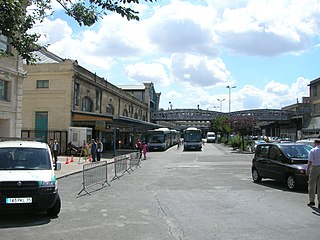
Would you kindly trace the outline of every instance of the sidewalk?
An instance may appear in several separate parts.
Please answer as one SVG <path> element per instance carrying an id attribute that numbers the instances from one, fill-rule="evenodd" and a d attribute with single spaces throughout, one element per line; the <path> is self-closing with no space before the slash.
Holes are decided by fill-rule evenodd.
<path id="1" fill-rule="evenodd" d="M 72 157 L 70 156 L 68 156 L 68 164 L 66 164 L 67 162 L 67 156 L 59 156 L 58 159 L 59 162 L 61 162 L 61 170 L 59 171 L 55 171 L 55 176 L 56 174 L 57 179 L 65 177 L 82 171 L 83 169 L 83 165 L 86 164 L 90 163 L 88 159 L 86 162 L 85 162 L 83 157 L 80 158 L 80 163 L 79 160 L 79 156 L 74 156 L 73 159 L 73 163 L 72 161 Z M 105 161 L 109 162 L 113 161 L 113 157 L 111 156 L 108 156 L 101 158 L 101 161 Z"/>

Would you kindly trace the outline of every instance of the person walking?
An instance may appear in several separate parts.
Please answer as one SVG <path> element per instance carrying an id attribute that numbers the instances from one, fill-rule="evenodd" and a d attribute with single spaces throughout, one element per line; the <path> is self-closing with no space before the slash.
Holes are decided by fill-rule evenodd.
<path id="1" fill-rule="evenodd" d="M 91 152 L 92 162 L 95 162 L 96 160 L 96 150 L 97 146 L 96 143 L 94 139 L 92 139 L 91 144 Z"/>
<path id="2" fill-rule="evenodd" d="M 145 141 L 142 146 L 142 150 L 144 158 L 145 161 L 146 159 L 147 148 L 147 144 Z"/>
<path id="3" fill-rule="evenodd" d="M 315 206 L 315 200 L 316 190 L 317 188 L 318 208 L 320 208 L 320 139 L 316 139 L 315 141 L 314 139 L 314 147 L 310 152 L 308 158 L 308 163 L 306 173 L 309 177 L 308 187 L 309 201 L 308 206 Z"/>
<path id="4" fill-rule="evenodd" d="M 100 161 L 101 160 L 101 156 L 103 151 L 103 144 L 97 137 L 96 141 L 97 145 L 96 151 L 97 155 L 97 161 Z"/>
<path id="5" fill-rule="evenodd" d="M 54 162 L 55 168 L 56 169 L 57 162 L 58 160 L 58 156 L 60 147 L 58 141 L 56 140 L 55 139 L 52 145 L 52 149 L 54 158 Z"/>
<path id="6" fill-rule="evenodd" d="M 139 138 L 136 144 L 136 149 L 139 150 L 139 155 L 140 153 L 139 158 L 140 160 L 142 156 L 142 143 Z"/>

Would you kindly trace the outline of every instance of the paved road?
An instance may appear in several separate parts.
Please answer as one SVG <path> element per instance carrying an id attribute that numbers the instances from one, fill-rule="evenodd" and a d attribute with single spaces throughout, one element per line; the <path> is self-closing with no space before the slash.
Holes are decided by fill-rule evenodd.
<path id="1" fill-rule="evenodd" d="M 82 174 L 77 174 L 59 179 L 60 192 L 62 200 L 62 210 L 58 218 L 49 218 L 41 214 L 0 215 L 0 239 L 94 239 L 167 240 L 260 239 L 276 239 L 283 240 L 302 239 L 319 240 L 320 213 L 318 209 L 306 207 L 307 195 L 305 189 L 298 192 L 290 192 L 281 184 L 266 180 L 259 184 L 252 183 L 250 169 L 252 155 L 236 153 L 218 144 L 206 144 L 202 152 L 185 152 L 173 148 L 165 152 L 154 152 L 148 153 L 148 159 L 142 162 L 142 166 L 130 174 L 126 174 L 119 179 L 111 182 L 111 186 L 104 187 L 100 189 L 96 186 L 90 190 L 90 195 L 86 194 L 77 195 L 82 188 Z"/>

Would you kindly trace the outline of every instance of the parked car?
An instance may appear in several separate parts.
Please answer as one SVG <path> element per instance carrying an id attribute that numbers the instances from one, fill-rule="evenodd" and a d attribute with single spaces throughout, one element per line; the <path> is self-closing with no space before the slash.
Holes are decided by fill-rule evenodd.
<path id="1" fill-rule="evenodd" d="M 14 141 L 8 141 L 0 142 L 0 211 L 10 211 L 20 209 L 30 209 L 45 210 L 49 216 L 56 216 L 60 213 L 61 203 L 58 191 L 57 180 L 55 176 L 51 152 L 49 146 L 45 143 L 33 141 L 26 141 L 16 140 Z M 61 163 L 59 161 L 56 166 L 57 170 L 61 170 Z"/>
<path id="2" fill-rule="evenodd" d="M 266 141 L 264 140 L 256 140 L 251 143 L 250 148 L 251 152 L 255 152 L 256 148 L 258 144 L 266 143 Z"/>
<path id="3" fill-rule="evenodd" d="M 286 143 L 265 143 L 257 145 L 257 146 L 252 163 L 252 178 L 254 182 L 260 182 L 263 178 L 267 178 L 274 179 L 281 182 L 285 183 L 287 187 L 291 190 L 295 190 L 298 186 L 307 185 L 308 180 L 308 176 L 305 174 L 308 160 L 308 154 L 312 148 L 309 144 Z"/>

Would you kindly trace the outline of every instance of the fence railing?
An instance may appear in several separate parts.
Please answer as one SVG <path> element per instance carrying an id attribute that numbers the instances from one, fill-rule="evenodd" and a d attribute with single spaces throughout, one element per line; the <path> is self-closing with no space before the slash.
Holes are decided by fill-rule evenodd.
<path id="1" fill-rule="evenodd" d="M 135 168 L 140 167 L 141 169 L 141 160 L 139 152 L 133 152 L 128 154 L 116 156 L 112 162 L 108 162 L 104 161 L 88 163 L 83 165 L 82 178 L 82 190 L 77 194 L 80 195 L 84 191 L 90 195 L 90 194 L 87 190 L 88 188 L 98 184 L 101 184 L 102 187 L 106 184 L 110 186 L 109 180 L 114 181 L 112 180 L 118 179 L 126 173 L 129 173 L 135 169 Z"/>

